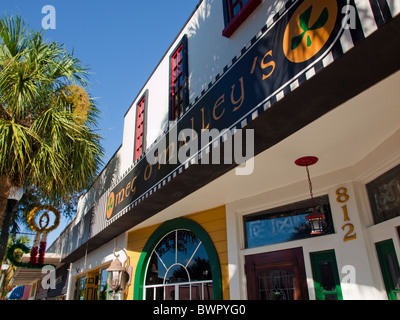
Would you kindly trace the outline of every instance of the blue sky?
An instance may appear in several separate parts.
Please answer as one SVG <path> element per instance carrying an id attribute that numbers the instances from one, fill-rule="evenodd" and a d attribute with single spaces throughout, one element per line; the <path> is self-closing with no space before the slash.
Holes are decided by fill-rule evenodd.
<path id="1" fill-rule="evenodd" d="M 74 55 L 90 68 L 91 72 L 90 81 L 91 95 L 97 98 L 97 105 L 101 112 L 99 127 L 106 153 L 104 161 L 106 163 L 122 143 L 122 137 L 124 121 L 124 115 L 160 60 L 198 4 L 200 0 L 115 0 L 111 1 L 101 0 L 45 0 L 1 0 L 0 7 L 0 15 L 20 15 L 31 28 L 38 30 L 42 28 L 42 21 L 46 14 L 41 12 L 44 5 L 52 5 L 56 11 L 56 29 L 46 29 L 46 38 L 50 41 L 56 41 L 64 44 L 69 52 L 74 51 Z M 48 240 L 49 244 L 55 239 L 65 226 L 65 222 L 56 230 L 49 234 Z"/>

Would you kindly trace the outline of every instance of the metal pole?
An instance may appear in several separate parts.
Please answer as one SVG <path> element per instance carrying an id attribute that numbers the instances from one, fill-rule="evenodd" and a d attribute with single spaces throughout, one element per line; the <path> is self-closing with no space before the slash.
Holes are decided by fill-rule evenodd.
<path id="1" fill-rule="evenodd" d="M 7 270 L 1 270 L 1 275 L 2 273 L 1 277 L 0 286 L 0 300 L 3 294 L 3 286 L 5 281 L 6 275 Z"/>
<path id="2" fill-rule="evenodd" d="M 71 263 L 70 263 L 68 271 L 68 282 L 67 286 L 66 300 L 73 300 L 73 293 L 74 287 L 73 289 L 72 272 L 72 268 L 73 264 Z"/>

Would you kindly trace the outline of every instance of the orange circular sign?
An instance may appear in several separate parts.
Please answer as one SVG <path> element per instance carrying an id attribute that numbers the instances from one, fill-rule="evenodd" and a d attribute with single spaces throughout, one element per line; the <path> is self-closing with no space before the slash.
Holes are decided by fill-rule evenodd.
<path id="1" fill-rule="evenodd" d="M 294 13 L 289 22 L 285 30 L 283 41 L 283 50 L 287 59 L 295 63 L 303 62 L 311 58 L 319 52 L 328 40 L 334 28 L 338 13 L 338 9 L 336 0 L 305 0 Z"/>
<path id="2" fill-rule="evenodd" d="M 115 196 L 113 192 L 112 191 L 109 197 L 107 202 L 106 213 L 107 219 L 110 219 L 111 216 L 113 211 L 114 206 Z"/>

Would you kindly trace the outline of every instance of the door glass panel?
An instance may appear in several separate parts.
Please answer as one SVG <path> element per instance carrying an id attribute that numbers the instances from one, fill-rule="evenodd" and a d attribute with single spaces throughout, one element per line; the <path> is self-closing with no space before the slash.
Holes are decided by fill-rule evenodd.
<path id="1" fill-rule="evenodd" d="M 320 267 L 321 279 L 321 285 L 324 291 L 335 291 L 336 287 L 333 270 L 332 263 L 331 261 L 328 261 L 324 262 L 320 262 L 319 267 Z"/>
<path id="2" fill-rule="evenodd" d="M 314 285 L 316 297 L 317 300 L 343 300 L 341 289 L 339 276 L 337 267 L 336 258 L 334 250 L 323 251 L 310 253 L 311 262 Z"/>
<path id="3" fill-rule="evenodd" d="M 337 294 L 326 294 L 325 296 L 325 300 L 338 300 Z"/>
<path id="4" fill-rule="evenodd" d="M 398 294 L 400 287 L 400 270 L 392 238 L 378 243 L 376 243 L 376 247 L 380 264 L 382 274 L 389 300 L 397 300 L 399 295 Z"/>
<path id="5" fill-rule="evenodd" d="M 252 300 L 306 300 L 310 297 L 308 295 L 307 282 L 304 265 L 303 248 L 292 248 L 284 250 L 248 255 L 245 258 L 247 289 L 247 299 Z"/>
<path id="6" fill-rule="evenodd" d="M 388 254 L 386 257 L 390 273 L 391 277 L 390 276 L 392 283 L 392 287 L 395 291 L 396 290 L 400 289 L 400 272 L 398 264 L 396 255 L 393 252 L 392 254 Z"/>
<path id="7" fill-rule="evenodd" d="M 259 298 L 262 300 L 294 300 L 294 274 L 285 270 L 271 270 L 263 274 L 258 277 L 259 289 Z"/>

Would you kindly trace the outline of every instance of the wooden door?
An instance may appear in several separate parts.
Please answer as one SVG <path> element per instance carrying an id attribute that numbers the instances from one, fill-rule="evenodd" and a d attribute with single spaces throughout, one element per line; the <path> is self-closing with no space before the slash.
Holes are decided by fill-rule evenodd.
<path id="1" fill-rule="evenodd" d="M 383 278 L 389 300 L 400 300 L 400 268 L 395 249 L 392 238 L 388 240 L 376 243 L 376 247 L 380 265 Z"/>
<path id="2" fill-rule="evenodd" d="M 247 292 L 249 300 L 305 300 L 309 299 L 304 266 L 304 261 L 302 248 L 291 249 L 246 256 L 245 258 L 246 268 Z"/>

